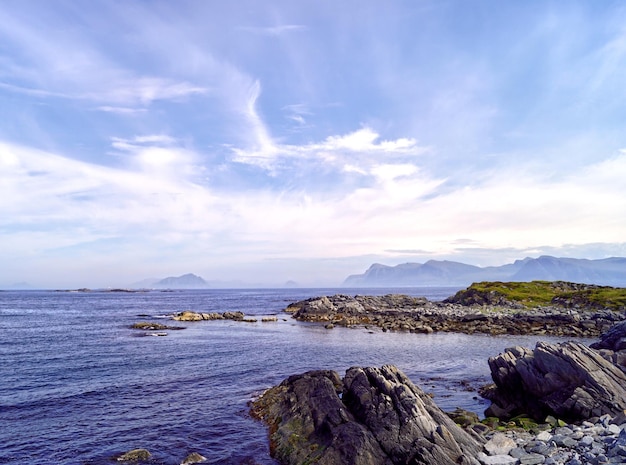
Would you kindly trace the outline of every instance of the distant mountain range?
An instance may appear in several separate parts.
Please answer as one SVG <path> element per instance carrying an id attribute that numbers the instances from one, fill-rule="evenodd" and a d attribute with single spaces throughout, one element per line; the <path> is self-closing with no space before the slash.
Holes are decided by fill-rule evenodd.
<path id="1" fill-rule="evenodd" d="M 430 260 L 425 263 L 409 263 L 393 266 L 374 264 L 363 274 L 352 275 L 345 279 L 342 286 L 351 287 L 382 287 L 447 286 L 468 286 L 474 282 L 487 281 L 531 281 L 536 280 L 555 281 L 559 280 L 583 283 L 622 287 L 626 286 L 626 258 L 616 257 L 595 260 L 542 256 L 538 258 L 526 258 L 513 263 L 500 266 L 482 267 L 451 261 Z"/>

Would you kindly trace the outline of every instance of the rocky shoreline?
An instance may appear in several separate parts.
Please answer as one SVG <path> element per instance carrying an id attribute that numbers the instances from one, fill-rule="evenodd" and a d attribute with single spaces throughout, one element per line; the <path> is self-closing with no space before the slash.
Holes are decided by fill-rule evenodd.
<path id="1" fill-rule="evenodd" d="M 286 465 L 306 463 L 361 465 L 432 464 L 509 465 L 523 464 L 576 465 L 626 464 L 626 316 L 622 300 L 606 304 L 592 295 L 600 287 L 565 283 L 538 283 L 561 291 L 546 304 L 529 306 L 492 291 L 469 289 L 441 302 L 402 295 L 388 295 L 379 297 L 338 295 L 313 298 L 291 304 L 285 310 L 297 320 L 324 324 L 327 328 L 360 326 L 377 327 L 384 331 L 406 331 L 424 333 L 439 331 L 497 334 L 523 334 L 580 337 L 601 337 L 600 341 L 588 346 L 574 342 L 551 344 L 539 342 L 534 349 L 513 347 L 488 360 L 494 384 L 483 388 L 480 394 L 492 401 L 482 422 L 474 413 L 459 411 L 445 413 L 418 387 L 394 366 L 349 368 L 343 379 L 334 371 L 322 370 L 292 376 L 268 390 L 252 404 L 251 414 L 269 425 L 271 455 Z"/>
<path id="2" fill-rule="evenodd" d="M 285 309 L 295 320 L 322 323 L 329 328 L 336 326 L 368 326 L 380 328 L 384 331 L 408 331 L 418 333 L 431 333 L 436 331 L 472 333 L 523 335 L 542 335 L 576 337 L 596 337 L 610 329 L 614 324 L 626 320 L 626 314 L 622 311 L 606 309 L 587 309 L 554 305 L 531 308 L 524 308 L 512 303 L 503 302 L 499 303 L 467 304 L 455 303 L 450 300 L 439 302 L 434 302 L 422 297 L 393 294 L 382 296 L 351 296 L 338 294 L 331 296 L 317 297 L 290 304 Z"/>
<path id="3" fill-rule="evenodd" d="M 536 423 L 521 417 L 503 425 L 490 417 L 479 423 L 478 418 L 467 420 L 472 414 L 462 416 L 465 420 L 456 425 L 460 413 L 447 414 L 439 409 L 428 395 L 415 385 L 396 367 L 387 365 L 380 368 L 350 368 L 343 379 L 334 371 L 322 370 L 291 376 L 278 385 L 269 389 L 251 405 L 251 415 L 269 424 L 270 454 L 285 465 L 312 463 L 320 465 L 394 465 L 417 464 L 450 465 L 455 464 L 478 465 L 583 465 L 626 464 L 626 412 L 590 418 L 578 423 L 567 424 L 552 417 L 546 418 L 551 423 Z"/>

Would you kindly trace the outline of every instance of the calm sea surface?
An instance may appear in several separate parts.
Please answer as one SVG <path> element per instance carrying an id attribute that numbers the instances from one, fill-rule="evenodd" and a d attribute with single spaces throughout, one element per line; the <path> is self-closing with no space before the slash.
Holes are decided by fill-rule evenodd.
<path id="1" fill-rule="evenodd" d="M 0 464 L 112 464 L 116 455 L 136 447 L 151 450 L 155 464 L 179 464 L 189 452 L 198 452 L 217 464 L 277 464 L 269 456 L 266 427 L 248 416 L 248 401 L 289 375 L 313 369 L 334 369 L 342 373 L 351 366 L 380 366 L 388 363 L 395 364 L 423 389 L 434 394 L 438 405 L 448 411 L 458 406 L 481 413 L 488 406 L 463 384 L 477 387 L 490 381 L 487 359 L 514 345 L 534 346 L 537 337 L 498 337 L 477 335 L 388 333 L 346 328 L 325 329 L 320 325 L 296 322 L 281 311 L 291 302 L 318 295 L 407 293 L 440 300 L 454 293 L 455 289 L 432 288 L 404 289 L 331 289 L 219 290 L 130 293 L 96 292 L 83 293 L 24 291 L 0 291 Z M 184 310 L 211 312 L 240 310 L 249 315 L 279 315 L 278 323 L 246 323 L 229 321 L 171 322 L 160 318 Z M 167 337 L 145 337 L 128 327 L 138 321 L 158 321 L 187 327 L 181 331 L 168 331 Z"/>

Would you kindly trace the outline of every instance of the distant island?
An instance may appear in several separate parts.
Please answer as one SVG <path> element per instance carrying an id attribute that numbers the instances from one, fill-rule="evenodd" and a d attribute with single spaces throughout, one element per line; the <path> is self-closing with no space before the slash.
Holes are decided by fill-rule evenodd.
<path id="1" fill-rule="evenodd" d="M 425 263 L 408 263 L 392 266 L 374 264 L 363 274 L 352 275 L 345 279 L 342 286 L 349 287 L 408 287 L 431 286 L 467 286 L 475 282 L 488 281 L 511 281 L 522 282 L 538 280 L 549 281 L 568 281 L 582 283 L 622 287 L 626 286 L 626 258 L 616 257 L 595 260 L 543 256 L 536 258 L 526 258 L 513 263 L 500 266 L 481 267 L 453 261 L 430 260 Z"/>
<path id="2" fill-rule="evenodd" d="M 201 277 L 192 273 L 188 273 L 177 277 L 168 277 L 161 279 L 147 279 L 129 286 L 133 288 L 171 289 L 205 289 L 211 287 L 210 284 Z"/>

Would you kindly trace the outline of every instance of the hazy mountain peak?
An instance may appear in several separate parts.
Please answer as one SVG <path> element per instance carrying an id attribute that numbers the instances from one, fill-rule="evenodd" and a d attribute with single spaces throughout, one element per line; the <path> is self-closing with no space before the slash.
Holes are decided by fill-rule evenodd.
<path id="1" fill-rule="evenodd" d="M 537 258 L 528 257 L 500 266 L 481 267 L 448 260 L 428 260 L 425 264 L 407 263 L 395 266 L 389 266 L 378 264 L 372 265 L 364 274 L 350 275 L 342 285 L 351 287 L 436 286 L 468 286 L 474 282 L 487 281 L 526 281 L 539 280 L 554 281 L 559 280 L 583 283 L 616 286 L 626 286 L 626 258 L 616 257 L 595 260 L 570 258 L 559 258 L 547 255 L 543 255 Z"/>

